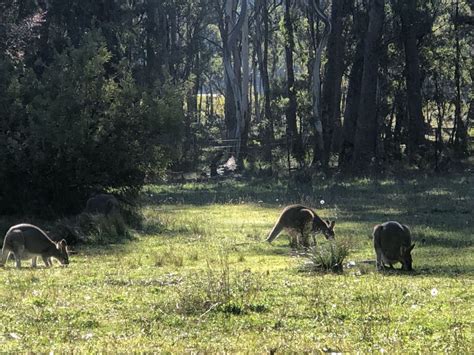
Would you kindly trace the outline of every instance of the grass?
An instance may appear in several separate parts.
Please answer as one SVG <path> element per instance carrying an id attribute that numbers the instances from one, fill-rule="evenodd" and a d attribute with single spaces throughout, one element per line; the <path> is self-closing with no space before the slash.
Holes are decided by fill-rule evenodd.
<path id="1" fill-rule="evenodd" d="M 144 192 L 144 229 L 131 240 L 121 244 L 83 247 L 71 256 L 69 268 L 14 269 L 12 261 L 0 273 L 0 349 L 4 352 L 97 352 L 163 351 L 168 352 L 290 352 L 369 352 L 426 353 L 435 352 L 472 353 L 474 256 L 472 183 L 465 177 L 408 179 L 386 180 L 320 181 L 311 189 L 289 189 L 282 184 L 231 182 L 166 186 L 148 186 Z M 336 239 L 351 241 L 343 273 L 303 271 L 306 258 L 288 248 L 288 239 L 283 233 L 272 245 L 263 242 L 285 203 L 301 201 L 315 207 L 322 217 L 336 220 Z M 415 272 L 376 272 L 370 235 L 373 225 L 388 220 L 398 220 L 411 226 L 417 245 L 413 252 Z M 323 237 L 318 236 L 318 243 L 324 244 Z"/>

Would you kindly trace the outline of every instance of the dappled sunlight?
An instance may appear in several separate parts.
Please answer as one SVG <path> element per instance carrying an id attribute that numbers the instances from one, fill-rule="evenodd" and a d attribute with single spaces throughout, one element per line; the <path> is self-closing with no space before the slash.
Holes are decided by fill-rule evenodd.
<path id="1" fill-rule="evenodd" d="M 43 348 L 35 339 L 46 339 L 45 327 L 57 329 L 53 339 L 74 338 L 76 349 L 106 348 L 110 350 L 133 346 L 152 350 L 158 341 L 165 351 L 185 351 L 189 349 L 220 350 L 223 343 L 232 352 L 278 347 L 280 351 L 308 350 L 308 342 L 319 348 L 369 352 L 380 348 L 393 352 L 412 348 L 405 340 L 415 341 L 425 351 L 436 350 L 441 342 L 450 342 L 456 335 L 458 349 L 469 349 L 468 334 L 471 311 L 466 306 L 474 272 L 473 248 L 469 214 L 458 213 L 471 202 L 469 194 L 461 205 L 442 194 L 423 193 L 427 191 L 451 191 L 451 187 L 442 188 L 418 184 L 414 192 L 393 182 L 372 186 L 364 180 L 344 187 L 336 186 L 317 189 L 318 195 L 305 198 L 322 218 L 336 217 L 336 241 L 347 241 L 347 254 L 344 259 L 342 274 L 304 268 L 308 261 L 308 251 L 290 248 L 288 232 L 284 231 L 270 244 L 265 239 L 287 201 L 268 187 L 268 203 L 259 202 L 261 197 L 258 192 L 247 202 L 195 203 L 192 193 L 178 203 L 150 203 L 143 208 L 144 224 L 131 241 L 110 245 L 77 247 L 69 268 L 24 268 L 19 272 L 11 265 L 0 270 L 0 295 L 9 304 L 0 316 L 7 338 L 0 336 L 0 341 L 22 341 Z M 410 226 L 416 246 L 412 252 L 414 272 L 402 272 L 398 263 L 395 270 L 376 272 L 372 235 L 374 225 L 387 220 L 398 220 Z M 330 248 L 331 244 L 321 235 L 316 235 L 317 248 Z M 439 212 L 433 212 L 433 199 L 437 200 Z M 453 189 L 452 196 L 461 196 L 461 191 Z M 162 189 L 173 189 L 179 195 L 178 187 L 167 187 Z M 253 196 L 251 186 L 247 196 Z"/>

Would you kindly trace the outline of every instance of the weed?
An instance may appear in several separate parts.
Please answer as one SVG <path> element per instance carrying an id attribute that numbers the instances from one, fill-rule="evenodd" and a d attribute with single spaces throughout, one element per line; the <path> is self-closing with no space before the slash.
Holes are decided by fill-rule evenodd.
<path id="1" fill-rule="evenodd" d="M 312 271 L 325 271 L 342 272 L 345 259 L 349 255 L 350 247 L 348 240 L 343 240 L 337 239 L 337 240 L 321 244 L 310 248 L 309 252 L 305 254 L 308 260 L 304 267 Z"/>

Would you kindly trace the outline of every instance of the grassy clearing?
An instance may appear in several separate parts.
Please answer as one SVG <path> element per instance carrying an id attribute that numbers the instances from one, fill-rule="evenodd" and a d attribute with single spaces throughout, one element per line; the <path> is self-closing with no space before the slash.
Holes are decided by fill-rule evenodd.
<path id="1" fill-rule="evenodd" d="M 275 351 L 418 352 L 446 351 L 456 353 L 472 353 L 474 256 L 472 187 L 465 177 L 393 181 L 358 180 L 339 183 L 321 182 L 311 190 L 289 189 L 282 185 L 263 183 L 237 183 L 193 184 L 177 186 L 149 186 L 144 192 L 144 231 L 125 244 L 82 248 L 72 258 L 68 268 L 14 270 L 12 262 L 0 272 L 0 350 L 9 352 L 28 351 L 137 351 Z M 271 245 L 262 242 L 284 205 L 291 202 L 305 202 L 315 207 L 323 218 L 337 218 L 337 238 L 348 241 L 350 249 L 344 273 L 319 273 L 304 271 L 305 258 L 291 251 L 284 233 Z M 411 274 L 399 272 L 376 273 L 370 236 L 373 225 L 392 218 L 411 226 L 417 245 L 413 252 L 415 272 Z"/>

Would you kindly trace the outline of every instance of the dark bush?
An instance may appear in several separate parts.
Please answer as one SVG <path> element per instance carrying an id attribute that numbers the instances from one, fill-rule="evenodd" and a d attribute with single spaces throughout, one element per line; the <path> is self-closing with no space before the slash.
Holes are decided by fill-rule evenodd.
<path id="1" fill-rule="evenodd" d="M 107 74 L 105 67 L 110 64 L 111 55 L 108 51 L 101 36 L 93 32 L 85 35 L 81 45 L 77 48 L 70 47 L 55 56 L 51 64 L 45 67 L 41 76 L 22 66 L 15 67 L 8 58 L 0 56 L 0 178 L 0 213 L 32 213 L 46 215 L 61 213 L 79 212 L 92 192 L 113 189 L 117 191 L 136 191 L 141 187 L 146 178 L 160 173 L 178 150 L 183 113 L 180 92 L 165 85 L 159 86 L 159 94 L 138 85 L 134 79 L 129 68 L 124 64 L 116 65 L 114 77 Z"/>

